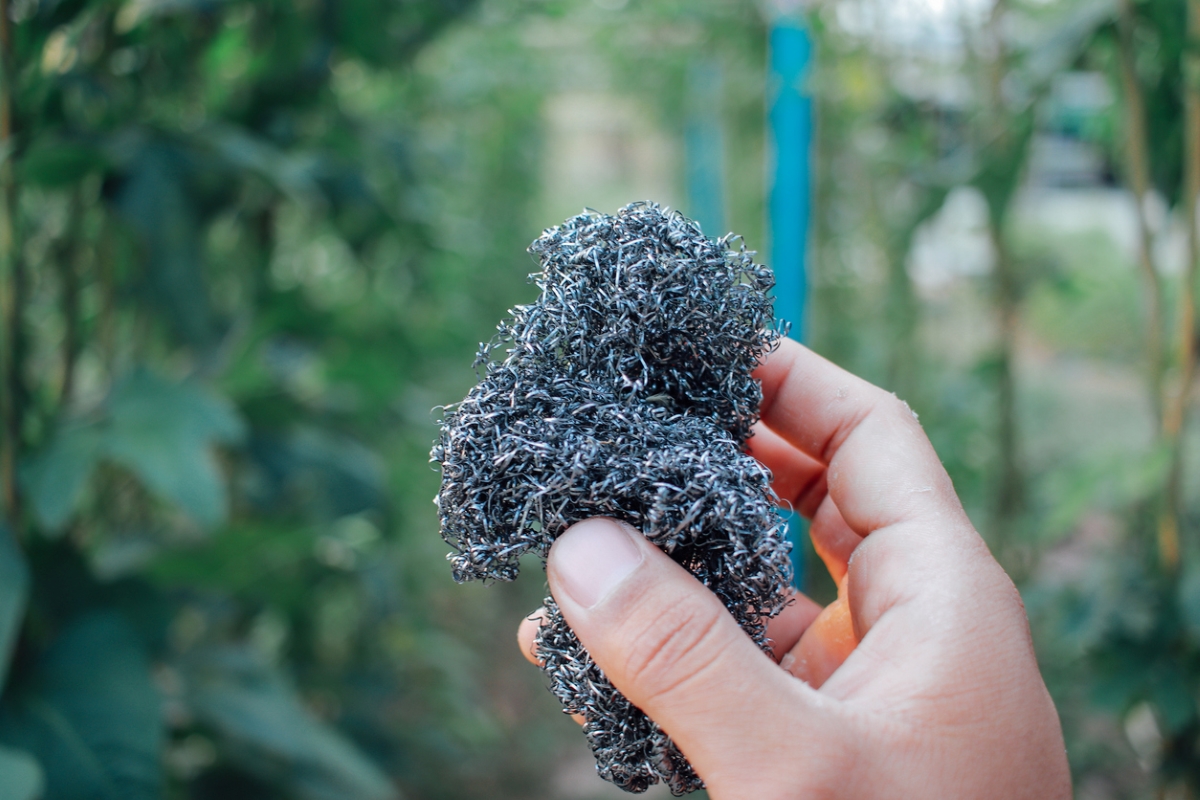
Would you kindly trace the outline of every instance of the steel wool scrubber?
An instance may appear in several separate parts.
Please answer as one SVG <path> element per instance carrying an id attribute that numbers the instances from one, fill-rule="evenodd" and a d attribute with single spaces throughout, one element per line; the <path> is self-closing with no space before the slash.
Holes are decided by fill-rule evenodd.
<path id="1" fill-rule="evenodd" d="M 750 372 L 781 338 L 771 319 L 772 272 L 729 238 L 707 239 L 695 222 L 650 203 L 628 205 L 612 216 L 588 211 L 544 232 L 531 246 L 543 270 L 531 277 L 542 290 L 537 302 L 514 308 L 492 342 L 481 347 L 476 363 L 486 374 L 463 402 L 446 409 L 432 457 L 442 468 L 442 488 L 436 501 L 455 579 L 514 579 L 521 555 L 532 551 L 545 558 L 553 541 L 570 525 L 593 516 L 611 516 L 631 524 L 717 594 L 741 626 L 765 650 L 765 620 L 786 605 L 791 573 L 788 545 L 767 470 L 742 451 L 761 404 L 761 388 Z M 640 792 L 663 780 L 676 796 L 702 788 L 702 782 L 668 736 L 614 688 L 567 625 L 551 597 L 536 645 L 552 690 L 567 712 L 580 715 L 601 776 L 628 791 Z"/>

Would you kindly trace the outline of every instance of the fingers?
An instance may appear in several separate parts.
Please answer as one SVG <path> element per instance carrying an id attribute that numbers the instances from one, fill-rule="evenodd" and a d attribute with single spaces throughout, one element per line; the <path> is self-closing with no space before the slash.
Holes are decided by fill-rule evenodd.
<path id="1" fill-rule="evenodd" d="M 518 629 L 518 645 L 522 653 L 529 662 L 539 667 L 543 664 L 536 651 L 536 637 L 538 627 L 542 624 L 545 612 L 543 608 L 540 608 L 524 619 L 523 619 Z M 583 725 L 585 720 L 581 715 L 571 714 L 572 719 L 579 725 Z"/>
<path id="2" fill-rule="evenodd" d="M 845 595 L 856 639 L 863 639 L 883 613 L 914 596 L 940 590 L 973 563 L 990 557 L 959 504 L 953 485 L 910 409 L 895 397 L 850 374 L 795 343 L 788 340 L 755 371 L 764 388 L 763 422 L 785 441 L 825 465 L 828 495 L 817 509 L 813 542 L 835 576 L 841 570 L 849 577 Z M 851 533 L 867 540 L 856 542 Z M 871 552 L 864 558 L 864 546 Z"/>
<path id="3" fill-rule="evenodd" d="M 854 629 L 851 611 L 846 595 L 847 580 L 840 581 L 838 598 L 821 612 L 804 631 L 797 644 L 781 661 L 781 666 L 795 676 L 819 689 L 825 682 L 845 661 L 858 644 L 858 637 Z"/>
<path id="4" fill-rule="evenodd" d="M 805 631 L 822 612 L 822 608 L 803 594 L 795 593 L 792 602 L 779 614 L 768 621 L 767 635 L 771 642 L 773 656 L 778 663 L 796 647 Z M 544 618 L 544 609 L 540 608 L 521 621 L 517 632 L 518 646 L 523 656 L 532 664 L 539 667 L 543 664 L 537 654 L 536 643 L 537 630 Z M 572 715 L 573 720 L 582 725 L 585 719 L 579 715 Z M 805 673 L 790 670 L 797 677 L 809 680 Z"/>
<path id="5" fill-rule="evenodd" d="M 767 635 L 771 642 L 773 656 L 777 662 L 796 646 L 804 632 L 822 611 L 820 606 L 804 595 L 797 592 L 793 594 L 793 601 L 778 614 L 767 622 Z M 537 629 L 542 623 L 544 616 L 544 609 L 540 608 L 520 622 L 517 635 L 519 649 L 527 660 L 532 664 L 540 667 L 542 662 L 537 653 L 536 646 Z"/>
<path id="6" fill-rule="evenodd" d="M 772 472 L 772 487 L 781 501 L 812 521 L 810 532 L 814 547 L 835 581 L 840 582 L 846 573 L 848 560 L 863 536 L 850 528 L 828 494 L 825 465 L 796 447 L 760 421 L 754 428 L 754 434 L 747 444 L 747 451 Z"/>
<path id="7" fill-rule="evenodd" d="M 747 442 L 747 452 L 772 472 L 772 488 L 781 501 L 807 518 L 811 518 L 825 494 L 825 465 L 794 447 L 762 423 L 755 425 L 753 435 Z"/>
<path id="8" fill-rule="evenodd" d="M 825 478 L 825 465 L 803 453 L 761 422 L 755 428 L 754 436 L 749 440 L 747 451 L 772 471 L 773 488 L 781 500 L 812 521 L 810 535 L 817 553 L 822 559 L 834 580 L 840 582 L 845 574 L 849 558 L 862 537 L 848 526 L 828 494 Z"/>
<path id="9" fill-rule="evenodd" d="M 833 579 L 840 584 L 847 573 L 849 560 L 857 547 L 862 541 L 862 537 L 850 528 L 842 516 L 832 498 L 825 496 L 813 517 L 809 532 L 815 551 L 822 560 Z"/>
<path id="10" fill-rule="evenodd" d="M 787 339 L 755 372 L 763 387 L 762 419 L 766 426 L 807 456 L 827 465 L 826 478 L 829 492 L 850 527 L 862 536 L 889 524 L 952 511 L 961 514 L 961 508 L 946 473 L 910 409 L 896 397 L 848 373 L 795 342 Z"/>
<path id="11" fill-rule="evenodd" d="M 821 613 L 821 606 L 799 592 L 792 594 L 792 601 L 778 615 L 767 621 L 767 635 L 771 643 L 772 653 L 777 663 L 793 649 L 805 631 Z"/>
<path id="12" fill-rule="evenodd" d="M 540 626 L 544 617 L 544 608 L 539 608 L 527 617 L 523 619 L 519 626 L 517 635 L 518 645 L 523 655 L 530 663 L 540 667 L 542 663 L 536 652 L 536 640 L 537 630 Z"/>
<path id="13" fill-rule="evenodd" d="M 547 567 L 550 588 L 568 623 L 615 686 L 670 734 L 718 797 L 722 786 L 732 789 L 738 782 L 772 772 L 781 759 L 793 762 L 809 741 L 833 735 L 836 725 L 830 704 L 817 700 L 813 689 L 790 678 L 745 635 L 717 598 L 682 568 L 629 527 L 604 518 L 585 521 L 568 530 L 553 544 Z M 801 603 L 784 624 L 798 627 L 812 608 Z"/>

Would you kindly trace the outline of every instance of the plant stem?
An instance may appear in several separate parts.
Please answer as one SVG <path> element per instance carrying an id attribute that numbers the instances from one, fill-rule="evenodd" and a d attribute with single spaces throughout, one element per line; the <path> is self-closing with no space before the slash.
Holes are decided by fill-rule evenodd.
<path id="1" fill-rule="evenodd" d="M 108 379 L 112 381 L 116 367 L 117 320 L 115 263 L 119 255 L 113 227 L 106 216 L 101 218 L 96 257 L 96 270 L 100 293 L 100 307 L 95 327 L 94 341 Z"/>
<path id="2" fill-rule="evenodd" d="M 1134 196 L 1138 236 L 1138 258 L 1143 287 L 1146 356 L 1149 367 L 1149 382 L 1153 411 L 1157 423 L 1161 426 L 1163 411 L 1163 287 L 1154 263 L 1152 234 L 1146 212 L 1146 205 L 1150 192 L 1149 148 L 1144 95 L 1136 73 L 1133 44 L 1134 12 L 1131 0 L 1121 0 L 1118 22 L 1118 55 L 1120 78 L 1125 98 L 1125 146 L 1127 179 Z"/>
<path id="3" fill-rule="evenodd" d="M 1188 0 L 1188 38 L 1182 59 L 1184 115 L 1184 165 L 1183 210 L 1187 231 L 1187 259 L 1181 285 L 1176 335 L 1178 382 L 1165 410 L 1162 429 L 1163 440 L 1171 447 L 1171 462 L 1166 484 L 1163 514 L 1160 523 L 1160 549 L 1175 544 L 1174 561 L 1178 560 L 1178 544 L 1180 537 L 1180 521 L 1183 516 L 1183 481 L 1184 435 L 1191 392 L 1197 369 L 1196 341 L 1200 332 L 1196 325 L 1197 280 L 1200 269 L 1200 230 L 1197 223 L 1197 200 L 1200 195 L 1200 49 L 1200 0 Z"/>
<path id="4" fill-rule="evenodd" d="M 990 232 L 996 260 L 995 293 L 999 328 L 997 368 L 998 438 L 1000 471 L 996 495 L 997 517 L 1005 546 L 1011 543 L 1012 526 L 1024 509 L 1025 494 L 1019 447 L 1019 427 L 1017 419 L 1017 393 L 1015 369 L 1017 332 L 1019 327 L 1019 293 L 1010 254 L 1000 229 L 993 225 Z"/>
<path id="5" fill-rule="evenodd" d="M 71 193 L 68 211 L 68 222 L 58 252 L 57 264 L 61 283 L 61 299 L 65 330 L 62 351 L 62 371 L 59 398 L 59 410 L 64 412 L 71 399 L 73 391 L 75 367 L 81 343 L 79 296 L 80 292 L 76 242 L 81 237 L 81 221 L 83 210 L 79 188 Z"/>
<path id="6" fill-rule="evenodd" d="M 1132 0 L 1121 0 L 1118 19 L 1118 59 L 1121 83 L 1125 97 L 1125 140 L 1128 180 L 1134 196 L 1137 225 L 1139 270 L 1142 275 L 1148 378 L 1152 407 L 1160 439 L 1171 447 L 1173 438 L 1166 435 L 1167 425 L 1172 425 L 1166 385 L 1167 345 L 1164 335 L 1164 286 L 1154 262 L 1152 234 L 1147 217 L 1146 205 L 1151 189 L 1146 108 L 1141 86 L 1137 78 L 1134 48 L 1135 17 Z M 1179 560 L 1179 537 L 1178 520 L 1172 508 L 1170 483 L 1168 479 L 1158 502 L 1156 536 L 1160 563 L 1167 572 L 1174 572 Z"/>
<path id="7" fill-rule="evenodd" d="M 1019 323 L 1020 286 L 1014 263 L 1005 239 L 1005 227 L 1011 195 L 1006 193 L 1002 197 L 989 197 L 988 229 L 995 258 L 992 295 L 997 318 L 997 439 L 999 462 L 999 473 L 994 501 L 994 521 L 997 544 L 1011 570 L 1025 565 L 1012 563 L 1017 554 L 1013 547 L 1014 529 L 1024 510 L 1025 494 L 1020 452 L 1020 430 L 1017 416 L 1016 385 L 1016 340 Z M 1022 146 L 1016 143 L 1011 129 L 1013 118 L 1007 111 L 1003 90 L 1003 80 L 1008 68 L 1008 56 L 1001 32 L 1008 4 L 1005 0 L 995 0 L 987 27 L 992 54 L 987 64 L 988 110 L 982 139 L 1001 157 L 1008 158 L 1010 148 Z M 1020 169 L 1019 161 L 1013 158 L 1012 169 Z"/>
<path id="8" fill-rule="evenodd" d="M 0 447 L 0 480 L 8 519 L 14 530 L 19 530 L 21 516 L 20 497 L 17 486 L 17 465 L 19 460 L 22 434 L 22 415 L 25 399 L 23 375 L 25 342 L 21 323 L 26 291 L 26 276 L 22 261 L 18 214 L 18 189 L 14 165 L 16 158 L 16 133 L 13 93 L 15 69 L 9 0 L 0 0 L 0 145 L 5 150 L 0 169 L 0 274 L 3 280 L 3 346 L 0 355 L 0 395 L 3 419 Z"/>

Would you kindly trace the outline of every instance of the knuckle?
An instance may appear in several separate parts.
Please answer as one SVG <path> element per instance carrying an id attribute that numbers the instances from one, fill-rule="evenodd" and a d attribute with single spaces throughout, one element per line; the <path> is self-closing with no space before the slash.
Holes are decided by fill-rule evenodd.
<path id="1" fill-rule="evenodd" d="M 894 393 L 880 390 L 880 394 L 878 408 L 888 416 L 909 426 L 919 427 L 919 420 L 917 415 L 909 404 Z"/>
<path id="2" fill-rule="evenodd" d="M 657 615 L 630 637 L 624 671 L 626 679 L 637 695 L 637 702 L 650 704 L 666 699 L 691 685 L 711 667 L 724 649 L 720 643 L 723 610 L 714 598 L 713 602 L 693 602 L 679 603 L 663 613 Z"/>

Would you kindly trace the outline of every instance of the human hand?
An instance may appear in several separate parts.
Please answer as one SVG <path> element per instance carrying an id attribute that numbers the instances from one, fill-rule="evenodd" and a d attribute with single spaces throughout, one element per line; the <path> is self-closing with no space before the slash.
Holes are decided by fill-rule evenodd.
<path id="1" fill-rule="evenodd" d="M 787 339 L 755 373 L 764 386 L 763 421 L 750 443 L 750 452 L 772 470 L 777 494 L 812 519 L 811 534 L 817 551 L 840 587 L 838 600 L 823 609 L 802 595 L 769 624 L 775 659 L 755 647 L 714 595 L 633 529 L 609 519 L 586 520 L 572 527 L 555 542 L 546 565 L 550 588 L 568 623 L 616 687 L 672 736 L 717 800 L 805 798 L 1005 798 L 1070 798 L 1071 785 L 1058 717 L 1038 670 L 1022 602 L 1015 588 L 971 525 L 933 448 L 907 405 Z M 521 649 L 532 661 L 537 615 L 520 626 Z"/>

